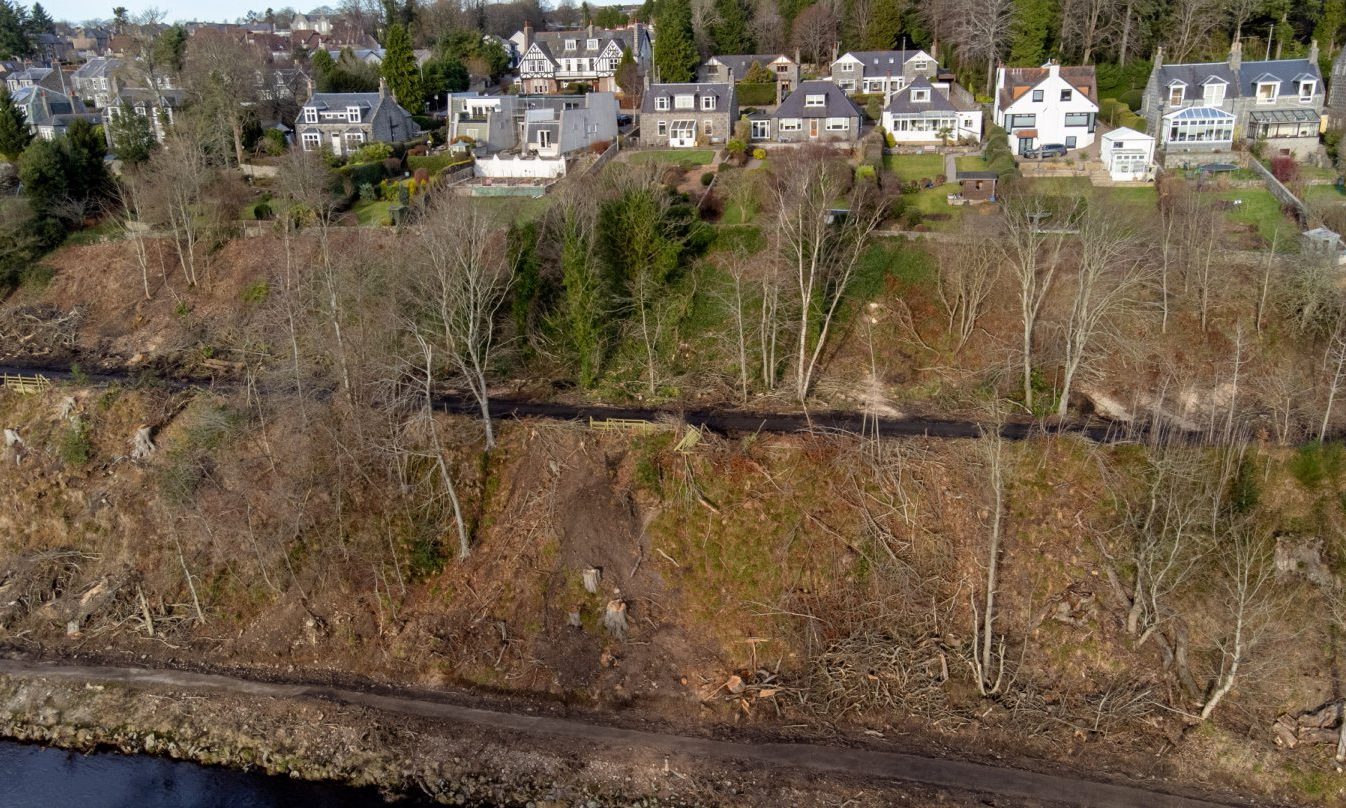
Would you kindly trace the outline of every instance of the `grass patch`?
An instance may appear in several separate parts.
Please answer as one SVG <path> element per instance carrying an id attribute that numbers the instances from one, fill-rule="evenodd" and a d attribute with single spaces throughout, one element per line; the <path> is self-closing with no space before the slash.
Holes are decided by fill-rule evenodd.
<path id="1" fill-rule="evenodd" d="M 1326 482 L 1334 482 L 1339 479 L 1346 464 L 1346 453 L 1341 444 L 1313 442 L 1300 448 L 1289 463 L 1289 469 L 1292 475 L 1306 489 L 1313 490 L 1318 488 Z"/>
<path id="2" fill-rule="evenodd" d="M 903 180 L 910 181 L 926 178 L 932 178 L 945 173 L 945 162 L 944 155 L 938 154 L 896 154 L 884 156 L 883 161 L 885 170 L 893 173 Z"/>
<path id="3" fill-rule="evenodd" d="M 980 155 L 969 155 L 956 157 L 956 166 L 959 172 L 968 171 L 983 171 L 988 170 L 986 161 Z"/>
<path id="4" fill-rule="evenodd" d="M 550 205 L 550 197 L 494 196 L 496 197 L 472 197 L 469 204 L 477 206 L 482 210 L 500 217 L 502 221 L 522 224 L 539 219 Z"/>
<path id="5" fill-rule="evenodd" d="M 674 164 L 690 167 L 710 164 L 714 158 L 714 151 L 709 149 L 691 149 L 687 150 L 673 149 L 671 150 L 647 150 L 631 152 L 626 159 L 630 162 L 641 164 L 647 163 Z"/>
<path id="6" fill-rule="evenodd" d="M 391 214 L 390 209 L 393 202 L 383 200 L 357 201 L 352 207 L 351 210 L 360 226 L 383 226 L 391 224 Z"/>
<path id="7" fill-rule="evenodd" d="M 1269 245 L 1275 241 L 1279 251 L 1287 251 L 1297 246 L 1297 229 L 1282 212 L 1280 204 L 1266 188 L 1243 188 L 1216 193 L 1217 198 L 1228 201 L 1239 200 L 1242 204 L 1227 211 L 1227 219 L 1232 223 L 1254 226 L 1264 245 Z"/>

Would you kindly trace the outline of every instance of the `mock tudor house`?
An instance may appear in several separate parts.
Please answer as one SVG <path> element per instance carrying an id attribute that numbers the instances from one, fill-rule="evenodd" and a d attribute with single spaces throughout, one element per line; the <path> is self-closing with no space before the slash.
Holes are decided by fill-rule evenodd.
<path id="1" fill-rule="evenodd" d="M 1237 141 L 1265 142 L 1268 156 L 1281 154 L 1303 159 L 1320 154 L 1319 135 L 1326 96 L 1319 67 L 1317 42 L 1312 43 L 1307 58 L 1243 62 L 1240 41 L 1233 42 L 1226 62 L 1166 65 L 1160 48 L 1142 99 L 1142 113 L 1164 154 L 1229 151 Z"/>
<path id="2" fill-rule="evenodd" d="M 758 136 L 758 124 L 750 119 L 751 132 L 754 140 L 768 140 L 785 143 L 855 141 L 860 138 L 863 113 L 841 88 L 832 82 L 823 80 L 802 81 L 798 88 L 785 99 L 770 117 L 765 138 Z"/>
<path id="3" fill-rule="evenodd" d="M 398 105 L 381 79 L 379 91 L 371 93 L 315 93 L 302 107 L 294 127 L 297 139 L 304 151 L 317 151 L 327 147 L 337 156 L 350 155 L 368 142 L 404 142 L 421 131 L 408 112 Z"/>
<path id="4" fill-rule="evenodd" d="M 736 83 L 744 81 L 748 73 L 754 65 L 761 65 L 775 78 L 780 98 L 784 98 L 798 85 L 800 74 L 799 61 L 783 54 L 759 54 L 755 55 L 715 55 L 706 60 L 698 69 L 698 80 L 704 83 Z"/>
<path id="5" fill-rule="evenodd" d="M 938 72 L 938 61 L 925 50 L 886 50 L 882 51 L 850 51 L 837 58 L 831 65 L 831 79 L 849 95 L 881 93 L 885 95 L 899 91 L 919 77 L 934 79 Z"/>
<path id="6" fill-rule="evenodd" d="M 582 30 L 541 32 L 535 35 L 530 23 L 525 23 L 523 30 L 512 37 L 522 52 L 519 61 L 519 79 L 523 94 L 557 93 L 573 83 L 583 83 L 598 91 L 621 93 L 616 77 L 619 65 L 625 53 L 629 50 L 641 73 L 645 73 L 651 59 L 651 42 L 648 29 L 638 23 L 623 29 L 598 29 L 591 25 Z"/>
<path id="7" fill-rule="evenodd" d="M 1061 144 L 1070 150 L 1088 147 L 1094 142 L 1098 109 L 1095 70 L 1093 66 L 1062 66 L 1053 62 L 1039 68 L 1001 67 L 997 69 L 994 115 L 994 122 L 1007 131 L 1012 149 L 1021 155 L 1046 144 Z"/>
<path id="8" fill-rule="evenodd" d="M 738 108 L 735 86 L 731 83 L 669 83 L 650 85 L 644 93 L 640 114 L 640 140 L 643 145 L 688 148 L 700 145 L 716 145 L 725 143 L 733 136 L 733 127 L 738 118 Z"/>
<path id="9" fill-rule="evenodd" d="M 617 137 L 617 102 L 613 93 L 597 92 L 579 95 L 483 95 L 473 92 L 453 93 L 449 99 L 448 136 L 450 142 L 471 139 L 479 152 L 491 153 L 514 151 L 546 157 L 564 156 L 599 143 L 609 143 Z"/>
<path id="10" fill-rule="evenodd" d="M 978 142 L 981 136 L 983 114 L 980 106 L 968 91 L 952 81 L 931 81 L 919 76 L 904 88 L 889 95 L 880 120 L 885 130 L 897 144 L 918 144 Z"/>

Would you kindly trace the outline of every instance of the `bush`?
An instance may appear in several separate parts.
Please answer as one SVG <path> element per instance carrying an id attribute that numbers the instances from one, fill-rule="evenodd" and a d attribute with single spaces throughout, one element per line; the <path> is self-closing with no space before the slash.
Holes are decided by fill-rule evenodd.
<path id="1" fill-rule="evenodd" d="M 766 150 L 760 147 L 758 147 L 753 149 L 752 153 L 752 157 L 757 160 L 765 160 L 767 156 Z"/>
<path id="2" fill-rule="evenodd" d="M 263 134 L 262 147 L 265 153 L 270 156 L 278 156 L 284 153 L 286 147 L 285 134 L 278 129 L 269 129 Z"/>
<path id="3" fill-rule="evenodd" d="M 66 465 L 81 466 L 87 464 L 92 456 L 92 447 L 87 424 L 81 419 L 76 419 L 61 436 L 59 448 L 59 456 Z"/>
<path id="4" fill-rule="evenodd" d="M 367 202 L 376 200 L 378 196 L 375 186 L 370 183 L 360 183 L 358 190 L 359 200 Z"/>
<path id="5" fill-rule="evenodd" d="M 353 193 L 363 185 L 375 185 L 384 179 L 386 175 L 386 170 L 382 162 L 370 162 L 368 163 L 352 163 L 341 168 L 339 172 L 342 177 L 350 182 L 350 189 L 347 193 Z"/>
<path id="6" fill-rule="evenodd" d="M 393 148 L 387 143 L 376 142 L 366 144 L 357 151 L 353 159 L 354 162 L 362 163 L 366 163 L 385 160 L 393 156 Z"/>
<path id="7" fill-rule="evenodd" d="M 249 304 L 257 304 L 265 301 L 269 295 L 269 286 L 268 282 L 263 280 L 254 283 L 248 286 L 243 292 L 241 297 L 243 302 Z"/>
<path id="8" fill-rule="evenodd" d="M 740 157 L 747 151 L 747 145 L 743 140 L 735 139 L 730 139 L 726 145 L 725 149 L 728 154 L 735 157 Z"/>
<path id="9" fill-rule="evenodd" d="M 857 182 L 875 182 L 877 178 L 877 173 L 874 167 L 868 164 L 862 164 L 856 167 L 855 174 L 855 178 Z"/>
<path id="10" fill-rule="evenodd" d="M 700 182 L 703 187 L 709 187 L 714 180 L 715 174 L 711 171 L 704 171 L 700 177 Z"/>
<path id="11" fill-rule="evenodd" d="M 740 106 L 767 106 L 776 104 L 776 83 L 751 83 L 741 82 L 736 85 L 737 98 Z"/>
<path id="12" fill-rule="evenodd" d="M 1346 457 L 1340 444 L 1330 443 L 1325 445 L 1318 442 L 1313 442 L 1300 448 L 1294 458 L 1290 462 L 1289 471 L 1304 488 L 1312 490 L 1329 481 L 1334 481 L 1340 477 Z"/>
<path id="13" fill-rule="evenodd" d="M 1270 168 L 1273 175 L 1276 179 L 1283 183 L 1292 183 L 1298 176 L 1298 164 L 1292 156 L 1286 155 L 1279 155 L 1272 158 Z"/>
<path id="14" fill-rule="evenodd" d="M 599 141 L 590 145 L 589 149 L 592 154 L 597 155 L 602 155 L 611 145 L 611 141 Z"/>
<path id="15" fill-rule="evenodd" d="M 260 221 L 270 219 L 273 215 L 273 210 L 267 202 L 263 201 L 256 204 L 253 208 L 253 215 L 254 219 Z"/>

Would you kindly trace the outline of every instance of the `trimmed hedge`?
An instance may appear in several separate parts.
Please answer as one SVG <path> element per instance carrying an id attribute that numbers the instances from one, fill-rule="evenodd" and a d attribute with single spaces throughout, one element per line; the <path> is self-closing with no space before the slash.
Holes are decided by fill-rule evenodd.
<path id="1" fill-rule="evenodd" d="M 754 84 L 741 82 L 736 85 L 737 98 L 739 106 L 759 106 L 774 105 L 776 101 L 776 83 Z"/>

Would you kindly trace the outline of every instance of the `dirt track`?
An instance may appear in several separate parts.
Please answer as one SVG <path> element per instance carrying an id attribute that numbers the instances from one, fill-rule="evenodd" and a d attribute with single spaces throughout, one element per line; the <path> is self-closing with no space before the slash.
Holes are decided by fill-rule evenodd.
<path id="1" fill-rule="evenodd" d="M 903 781 L 959 791 L 974 791 L 1018 800 L 1108 808 L 1130 806 L 1149 808 L 1208 808 L 1252 803 L 1216 802 L 1150 790 L 1143 787 L 1097 782 L 1072 777 L 1022 771 L 963 761 L 923 757 L 916 755 L 807 744 L 733 742 L 613 727 L 571 719 L 495 711 L 446 703 L 423 697 L 384 695 L 337 687 L 273 683 L 212 674 L 119 667 L 89 667 L 0 659 L 0 675 L 23 678 L 44 678 L 93 683 L 114 682 L 136 689 L 169 688 L 203 689 L 240 695 L 280 699 L 316 699 L 449 723 L 464 723 L 508 731 L 529 738 L 583 742 L 634 753 L 681 756 L 699 761 L 785 767 L 797 774 L 810 772 L 836 774 L 854 778 Z"/>

